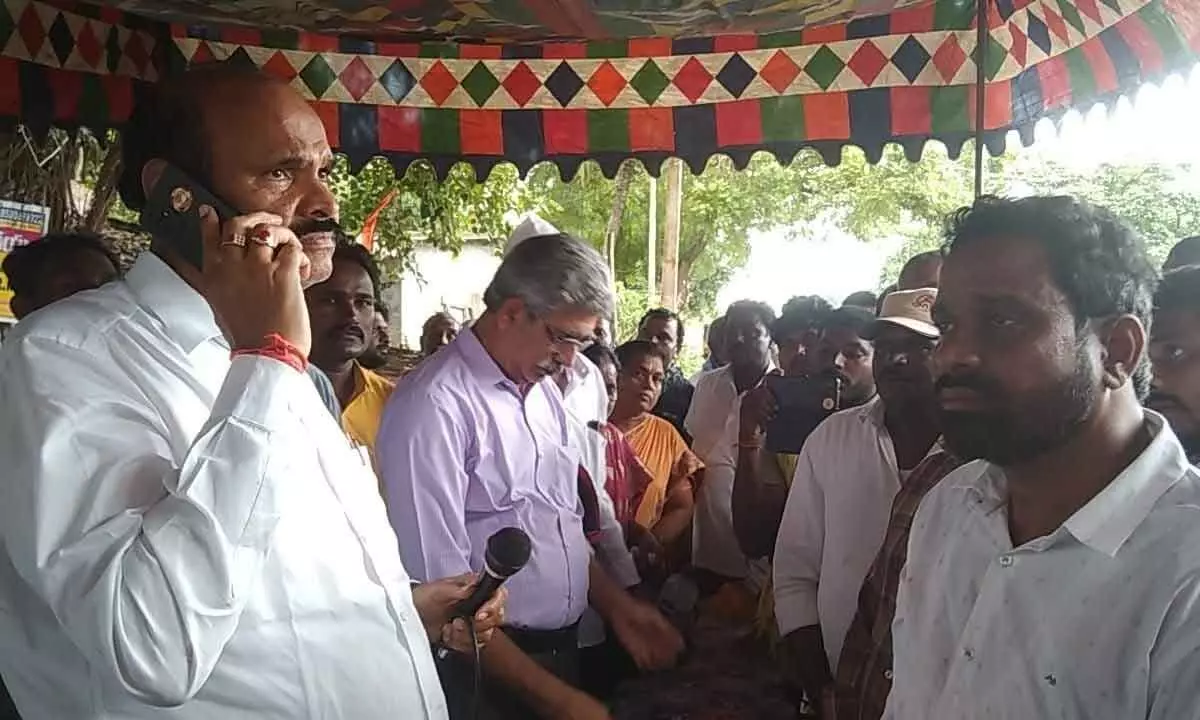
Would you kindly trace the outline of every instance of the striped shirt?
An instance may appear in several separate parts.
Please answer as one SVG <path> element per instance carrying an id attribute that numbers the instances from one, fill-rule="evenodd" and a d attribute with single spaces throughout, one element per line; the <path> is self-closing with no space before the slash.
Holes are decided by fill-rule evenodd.
<path id="1" fill-rule="evenodd" d="M 864 581 L 858 597 L 857 611 L 847 632 L 836 672 L 836 720 L 877 720 L 882 717 L 892 684 L 892 624 L 901 572 L 906 561 L 909 533 L 919 505 L 928 492 L 963 462 L 946 450 L 938 450 L 926 458 L 911 474 L 895 496 L 884 541 Z"/>

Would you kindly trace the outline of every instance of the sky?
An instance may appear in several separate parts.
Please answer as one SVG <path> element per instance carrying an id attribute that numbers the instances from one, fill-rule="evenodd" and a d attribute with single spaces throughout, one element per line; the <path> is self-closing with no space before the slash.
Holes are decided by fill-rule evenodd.
<path id="1" fill-rule="evenodd" d="M 1135 96 L 1122 98 L 1110 112 L 1099 106 L 1084 114 L 1072 112 L 1065 116 L 1059 130 L 1046 120 L 1036 128 L 1034 145 L 1022 147 L 1014 134 L 1008 144 L 1020 158 L 1052 160 L 1081 170 L 1101 164 L 1148 163 L 1192 163 L 1198 168 L 1191 181 L 1200 193 L 1200 78 L 1200 66 L 1186 76 L 1171 76 L 1159 86 L 1144 85 Z M 836 304 L 853 291 L 876 288 L 886 259 L 898 249 L 898 243 L 885 241 L 867 244 L 850 237 L 831 234 L 824 238 L 787 240 L 786 228 L 775 232 L 757 233 L 751 236 L 751 256 L 746 266 L 736 274 L 718 296 L 718 308 L 745 297 L 768 302 L 778 310 L 787 299 L 798 294 L 820 294 Z"/>

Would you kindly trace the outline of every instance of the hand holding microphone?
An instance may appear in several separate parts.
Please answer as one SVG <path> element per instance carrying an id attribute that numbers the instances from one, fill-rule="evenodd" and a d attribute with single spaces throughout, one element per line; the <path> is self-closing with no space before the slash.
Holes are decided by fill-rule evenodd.
<path id="1" fill-rule="evenodd" d="M 514 527 L 507 527 L 498 531 L 489 538 L 485 552 L 484 571 L 470 596 L 455 606 L 451 618 L 467 618 L 476 612 L 501 586 L 507 579 L 521 570 L 528 561 L 531 553 L 531 540 L 524 530 Z"/>
<path id="2" fill-rule="evenodd" d="M 521 569 L 529 559 L 531 547 L 528 535 L 518 528 L 509 527 L 498 531 L 489 539 L 486 551 L 484 572 L 479 575 L 469 574 L 419 585 L 413 589 L 414 600 L 431 640 L 456 651 L 470 653 L 475 650 L 467 620 L 474 617 L 475 639 L 482 645 L 487 643 L 495 629 L 503 624 L 507 593 L 501 586 L 506 579 Z M 439 658 L 445 654 L 444 650 L 439 653 Z"/>

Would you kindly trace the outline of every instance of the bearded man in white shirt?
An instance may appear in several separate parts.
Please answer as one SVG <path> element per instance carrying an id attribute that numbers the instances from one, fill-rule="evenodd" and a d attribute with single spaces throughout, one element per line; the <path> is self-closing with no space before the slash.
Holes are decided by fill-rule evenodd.
<path id="1" fill-rule="evenodd" d="M 337 219 L 337 204 L 326 182 L 333 160 L 320 119 L 286 83 L 224 65 L 196 69 L 153 88 L 138 106 L 125 132 L 122 195 L 129 207 L 140 210 L 170 162 L 246 214 L 222 220 L 207 206 L 199 207 L 203 268 L 185 261 L 179 238 L 158 237 L 124 279 L 60 302 L 19 325 L 0 350 L 0 453 L 8 472 L 0 490 L 0 668 L 24 717 L 72 720 L 160 718 L 240 720 L 255 718 L 445 718 L 445 702 L 430 652 L 430 639 L 463 643 L 443 632 L 451 607 L 470 592 L 468 577 L 411 588 L 369 466 L 354 452 L 304 373 L 311 338 L 302 287 L 329 277 L 334 243 L 318 222 Z M 480 617 L 486 635 L 503 614 L 498 600 Z"/>
<path id="2" fill-rule="evenodd" d="M 844 637 L 854 616 L 859 591 L 887 531 L 893 499 L 911 473 L 936 446 L 940 433 L 934 406 L 932 355 L 939 334 L 930 316 L 936 289 L 893 292 L 883 302 L 880 317 L 859 331 L 862 340 L 873 343 L 872 371 L 877 395 L 869 403 L 831 415 L 808 438 L 799 457 L 778 534 L 773 561 L 775 613 L 792 680 L 814 705 L 832 683 L 832 669 L 836 669 Z"/>
<path id="3" fill-rule="evenodd" d="M 924 500 L 915 518 L 894 621 L 894 682 L 885 716 L 896 719 L 1079 718 L 1113 720 L 1194 718 L 1200 705 L 1200 479 L 1163 417 L 1138 405 L 1150 382 L 1145 349 L 1155 275 L 1137 235 L 1109 212 L 1066 197 L 1036 197 L 1016 200 L 983 199 L 954 217 L 934 316 L 942 335 L 935 357 L 940 411 L 946 443 L 958 456 L 983 458 L 948 475 Z"/>

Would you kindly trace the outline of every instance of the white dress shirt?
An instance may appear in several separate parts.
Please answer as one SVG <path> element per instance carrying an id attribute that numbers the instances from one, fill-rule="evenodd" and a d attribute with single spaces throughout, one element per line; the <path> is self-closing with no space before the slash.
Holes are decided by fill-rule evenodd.
<path id="1" fill-rule="evenodd" d="M 1052 533 L 1013 549 L 1008 526 L 1004 471 L 981 461 L 966 465 L 945 478 L 925 499 L 915 518 L 893 626 L 894 683 L 885 716 L 893 719 L 926 720 L 1063 718 L 1095 720 L 1181 720 L 1200 717 L 1200 477 L 1162 417 L 1145 411 L 1153 439 L 1141 455 L 1095 497 Z"/>
<path id="2" fill-rule="evenodd" d="M 690 407 L 684 425 L 693 439 L 692 450 L 705 464 L 705 474 L 697 495 L 693 524 L 693 565 L 727 577 L 743 578 L 750 574 L 750 563 L 741 551 L 733 528 L 732 513 L 732 497 L 737 461 L 737 444 L 742 396 L 735 386 L 732 366 L 726 366 L 703 374 L 698 378 Z"/>
<path id="3" fill-rule="evenodd" d="M 902 483 L 894 449 L 884 422 L 884 403 L 877 397 L 865 405 L 836 413 L 819 425 L 806 442 L 799 457 L 778 534 L 773 563 L 776 620 L 782 636 L 806 626 L 820 625 L 830 668 L 836 669 L 845 635 L 855 615 L 860 588 L 883 541 L 889 521 L 892 502 Z"/>
<path id="4" fill-rule="evenodd" d="M 594 421 L 605 422 L 608 416 L 608 398 L 603 378 L 599 369 L 592 361 L 581 353 L 577 353 L 572 364 L 567 373 L 568 383 L 563 392 L 563 403 L 565 408 L 577 419 L 585 423 Z"/>
<path id="5" fill-rule="evenodd" d="M 0 452 L 7 470 L 0 488 L 0 669 L 18 706 L 28 720 L 117 720 L 167 717 L 187 720 L 444 718 L 447 712 L 428 643 L 371 470 L 353 450 L 306 375 L 270 358 L 242 357 L 232 361 L 206 302 L 154 255 L 144 254 L 123 280 L 74 296 L 19 323 L 0 350 Z"/>
<path id="6" fill-rule="evenodd" d="M 627 546 L 623 528 L 616 518 L 614 504 L 607 491 L 606 441 L 602 433 L 587 426 L 591 422 L 605 422 L 607 418 L 607 393 L 599 369 L 585 355 L 576 354 L 574 363 L 568 373 L 569 380 L 564 393 L 564 403 L 573 435 L 580 448 L 581 462 L 591 478 L 598 502 L 600 527 L 599 538 L 594 541 L 602 565 L 622 587 L 633 587 L 641 582 L 634 559 Z M 591 647 L 605 641 L 604 622 L 590 606 L 581 618 L 579 635 L 581 647 Z"/>

